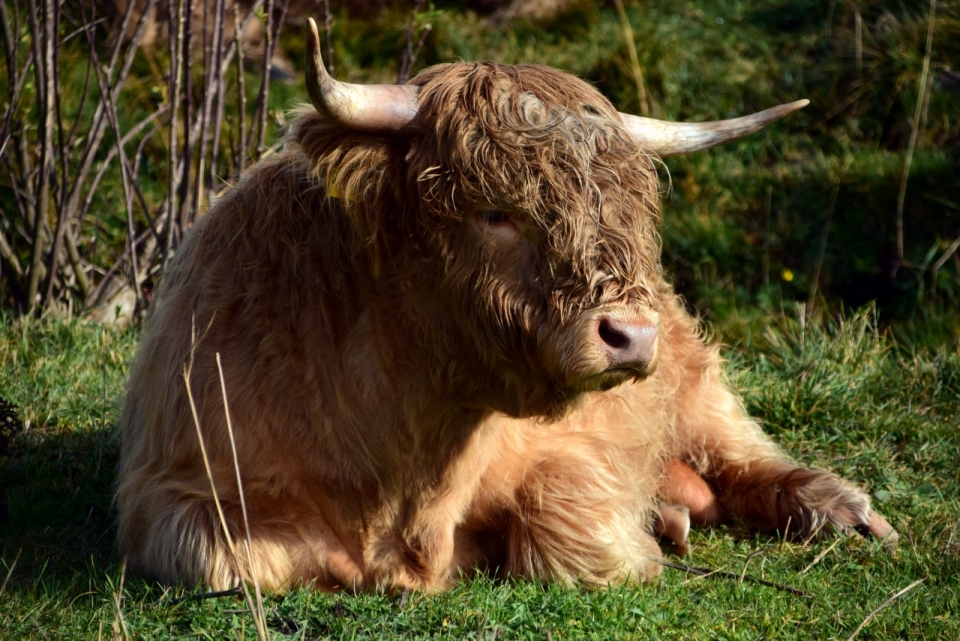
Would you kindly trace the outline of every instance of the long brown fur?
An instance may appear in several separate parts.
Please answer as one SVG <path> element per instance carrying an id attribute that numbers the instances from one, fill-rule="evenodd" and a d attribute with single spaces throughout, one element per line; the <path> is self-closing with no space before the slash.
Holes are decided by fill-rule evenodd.
<path id="1" fill-rule="evenodd" d="M 719 356 L 660 275 L 658 186 L 654 164 L 624 131 L 613 107 L 594 89 L 570 75 L 545 67 L 463 63 L 433 67 L 418 76 L 423 134 L 394 138 L 343 131 L 311 111 L 301 111 L 283 152 L 257 165 L 192 229 L 165 275 L 131 378 L 121 423 L 122 449 L 117 501 L 120 549 L 134 569 L 167 582 L 203 582 L 216 590 L 255 576 L 269 589 L 314 583 L 319 589 L 445 588 L 464 571 L 599 585 L 648 579 L 659 573 L 659 549 L 652 535 L 659 494 L 712 505 L 702 522 L 738 515 L 760 526 L 808 534 L 827 522 L 841 528 L 870 521 L 868 496 L 829 473 L 797 468 L 761 431 L 723 380 Z M 612 371 L 595 343 L 597 315 L 657 320 L 657 369 L 647 376 Z M 229 555 L 190 415 L 182 368 L 194 352 L 190 382 L 217 489 L 233 539 L 251 539 L 251 562 Z M 251 532 L 244 531 L 215 359 L 221 354 Z M 514 231 L 486 227 L 475 212 L 492 207 L 509 213 Z"/>

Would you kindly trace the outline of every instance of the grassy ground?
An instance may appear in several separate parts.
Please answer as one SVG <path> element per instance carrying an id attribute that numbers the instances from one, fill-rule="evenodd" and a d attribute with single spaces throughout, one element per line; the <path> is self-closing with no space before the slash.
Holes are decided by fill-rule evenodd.
<path id="1" fill-rule="evenodd" d="M 802 97 L 813 98 L 812 106 L 759 135 L 724 148 L 668 161 L 673 191 L 665 202 L 664 263 L 679 289 L 727 345 L 730 377 L 770 433 L 803 464 L 829 468 L 866 487 L 902 536 L 899 554 L 891 558 L 876 542 L 846 539 L 802 544 L 755 536 L 738 525 L 694 532 L 692 558 L 667 560 L 758 578 L 800 590 L 809 596 L 717 574 L 703 577 L 667 567 L 654 585 L 593 590 L 475 580 L 440 596 L 320 595 L 307 590 L 267 598 L 268 620 L 275 638 L 676 638 L 848 638 L 881 603 L 922 579 L 869 620 L 857 638 L 960 638 L 960 432 L 960 259 L 946 260 L 936 274 L 931 268 L 960 233 L 960 134 L 954 96 L 933 88 L 907 186 L 905 256 L 897 260 L 894 241 L 895 207 L 923 63 L 927 4 L 860 0 L 848 3 L 724 0 L 683 3 L 653 0 L 627 5 L 653 114 L 670 119 L 720 119 Z M 0 315 L 0 396 L 19 405 L 23 428 L 0 463 L 11 519 L 0 528 L 0 638 L 256 638 L 251 617 L 238 598 L 174 601 L 182 595 L 125 575 L 115 551 L 111 500 L 118 446 L 114 429 L 126 369 L 138 343 L 137 329 L 122 332 L 67 319 L 40 321 Z M 434 26 L 418 64 L 464 59 L 548 63 L 588 78 L 625 111 L 639 113 L 640 105 L 617 11 L 587 1 L 553 24 L 489 27 L 475 16 L 439 7 L 417 17 Z M 376 20 L 354 20 L 340 13 L 334 26 L 338 77 L 354 82 L 392 82 L 404 38 L 406 12 L 388 12 Z M 79 227 L 81 251 L 91 262 L 122 247 L 126 222 L 119 174 L 100 185 L 96 209 Z M 931 56 L 932 73 L 960 64 L 960 4 L 940 2 Z M 120 115 L 133 122 L 163 96 L 145 62 L 139 60 Z M 159 137 L 145 147 L 144 193 L 152 207 L 165 195 L 165 149 Z M 298 84 L 271 90 L 271 115 L 304 96 Z M 80 57 L 62 93 L 69 123 L 82 80 Z M 13 196 L 0 176 L 0 208 L 14 212 Z M 284 41 L 295 63 L 303 51 L 299 36 Z M 880 311 L 842 312 L 877 299 Z M 82 47 L 73 39 L 63 55 L 82 56 Z M 6 236 L 15 238 L 11 217 L 0 217 Z M 858 54 L 855 15 L 864 25 Z M 809 319 L 793 301 L 808 301 Z"/>
<path id="2" fill-rule="evenodd" d="M 835 539 L 804 544 L 757 536 L 738 525 L 694 532 L 692 557 L 668 560 L 762 579 L 806 592 L 808 596 L 716 574 L 705 578 L 670 568 L 652 585 L 590 591 L 524 583 L 493 583 L 480 578 L 440 596 L 325 595 L 306 590 L 266 598 L 268 618 L 274 638 L 556 638 L 847 638 L 869 613 L 904 587 L 924 581 L 871 619 L 859 638 L 957 638 L 960 634 L 960 480 L 955 469 L 960 443 L 955 421 L 960 407 L 960 348 L 910 353 L 875 331 L 872 314 L 865 312 L 825 328 L 798 322 L 796 314 L 769 318 L 749 348 L 730 349 L 730 379 L 743 391 L 749 407 L 791 454 L 806 464 L 827 467 L 870 488 L 878 507 L 897 527 L 903 537 L 899 553 L 892 558 L 874 541 Z M 0 526 L 0 557 L 9 579 L 0 598 L 0 630 L 4 639 L 110 637 L 117 624 L 133 638 L 256 638 L 252 618 L 237 597 L 174 603 L 186 590 L 167 591 L 133 576 L 126 578 L 115 552 L 110 500 L 117 453 L 114 425 L 125 370 L 138 342 L 136 331 L 118 332 L 73 321 L 3 320 L 0 332 L 0 395 L 18 404 L 26 430 L 14 439 L 2 469 L 10 505 L 10 524 Z"/>

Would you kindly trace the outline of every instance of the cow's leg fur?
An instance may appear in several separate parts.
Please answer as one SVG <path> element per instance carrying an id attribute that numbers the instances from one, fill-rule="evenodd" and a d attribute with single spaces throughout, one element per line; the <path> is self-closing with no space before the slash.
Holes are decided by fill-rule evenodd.
<path id="1" fill-rule="evenodd" d="M 565 431 L 562 424 L 550 427 L 531 425 L 528 431 L 542 432 L 529 441 L 527 450 L 504 447 L 504 457 L 492 464 L 482 490 L 484 495 L 500 494 L 501 499 L 495 509 L 500 512 L 506 537 L 499 570 L 503 575 L 597 585 L 648 580 L 660 573 L 661 551 L 650 533 L 656 486 L 640 474 L 640 482 L 633 466 L 635 458 L 648 456 L 649 452 L 626 444 L 622 434 L 587 431 Z"/>
<path id="2" fill-rule="evenodd" d="M 672 335 L 661 343 L 674 352 L 667 355 L 665 376 L 675 395 L 675 441 L 671 455 L 686 463 L 709 483 L 716 497 L 715 503 L 688 471 L 676 466 L 671 473 L 682 478 L 680 494 L 669 499 L 685 504 L 682 494 L 689 489 L 692 499 L 691 512 L 704 507 L 699 520 L 709 522 L 721 519 L 724 512 L 742 518 L 759 529 L 787 530 L 801 536 L 808 536 L 829 525 L 839 529 L 868 525 L 870 521 L 870 500 L 862 491 L 829 472 L 798 467 L 783 454 L 746 413 L 740 400 L 723 380 L 721 360 L 716 349 L 705 345 L 694 322 L 674 300 L 664 311 L 664 329 Z"/>
<path id="3" fill-rule="evenodd" d="M 256 581 L 262 588 L 272 590 L 307 584 L 326 591 L 363 587 L 363 574 L 355 553 L 347 549 L 314 505 L 291 503 L 281 512 L 277 508 L 283 498 L 246 496 L 251 530 L 247 537 L 241 506 L 237 500 L 224 497 L 220 502 L 224 518 L 222 523 L 214 500 L 196 492 L 191 498 L 179 492 L 160 492 L 138 510 L 125 511 L 140 520 L 134 524 L 123 518 L 119 524 L 124 531 L 124 552 L 132 568 L 145 572 L 167 584 L 185 579 L 202 582 L 214 591 L 235 587 L 239 580 Z M 230 532 L 230 542 L 224 532 L 223 521 Z"/>

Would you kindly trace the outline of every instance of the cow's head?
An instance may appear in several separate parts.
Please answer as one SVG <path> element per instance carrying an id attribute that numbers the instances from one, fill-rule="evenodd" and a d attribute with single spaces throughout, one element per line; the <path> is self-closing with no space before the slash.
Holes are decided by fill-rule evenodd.
<path id="1" fill-rule="evenodd" d="M 382 147 L 353 162 L 349 153 L 319 169 L 329 187 L 355 203 L 352 210 L 372 245 L 386 244 L 375 260 L 415 266 L 429 282 L 425 290 L 441 301 L 446 315 L 475 349 L 472 355 L 495 382 L 493 394 L 477 391 L 489 406 L 516 415 L 557 415 L 580 394 L 648 376 L 655 368 L 659 352 L 659 323 L 663 286 L 658 238 L 659 186 L 654 159 L 704 148 L 747 134 L 806 103 L 796 103 L 734 121 L 686 126 L 619 114 L 598 91 L 574 76 L 543 66 L 508 67 L 489 63 L 439 65 L 423 72 L 405 86 L 359 86 L 336 82 L 325 72 L 319 53 L 319 38 L 311 21 L 307 83 L 313 105 L 333 127 L 403 140 L 401 146 Z M 402 167 L 393 184 L 370 190 L 371 172 L 359 178 L 351 165 L 384 163 L 381 176 Z M 324 147 L 307 141 L 304 149 Z M 390 222 L 379 219 L 389 209 Z"/>

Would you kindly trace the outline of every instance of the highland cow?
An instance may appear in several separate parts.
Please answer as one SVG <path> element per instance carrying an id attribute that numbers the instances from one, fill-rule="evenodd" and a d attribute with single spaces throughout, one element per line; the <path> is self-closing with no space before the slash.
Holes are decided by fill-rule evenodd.
<path id="1" fill-rule="evenodd" d="M 620 114 L 591 85 L 548 67 L 461 63 L 431 67 L 404 86 L 357 86 L 336 82 L 324 72 L 315 26 L 310 24 L 307 83 L 314 108 L 301 111 L 282 152 L 257 164 L 191 230 L 164 276 L 132 375 L 121 421 L 122 449 L 117 500 L 120 548 L 133 569 L 166 582 L 197 582 L 219 590 L 253 578 L 270 589 L 312 584 L 321 589 L 440 589 L 473 572 L 593 585 L 646 580 L 660 573 L 658 531 L 684 543 L 687 509 L 695 522 L 713 523 L 737 516 L 757 527 L 808 536 L 825 528 L 887 530 L 865 493 L 831 473 L 798 467 L 765 436 L 723 379 L 721 359 L 662 276 L 658 235 L 660 204 L 656 157 L 705 148 L 748 133 L 806 103 L 795 103 L 724 123 L 663 123 Z M 249 549 L 234 556 L 230 541 L 249 541 Z"/>

